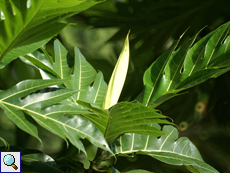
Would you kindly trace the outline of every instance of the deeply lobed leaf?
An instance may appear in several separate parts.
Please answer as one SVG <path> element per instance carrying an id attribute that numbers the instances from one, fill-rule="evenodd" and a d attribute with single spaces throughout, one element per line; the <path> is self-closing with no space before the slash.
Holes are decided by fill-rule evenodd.
<path id="1" fill-rule="evenodd" d="M 103 103 L 105 94 L 107 87 L 107 85 L 104 80 L 103 75 L 101 72 L 96 73 L 95 69 L 87 62 L 77 47 L 75 47 L 75 54 L 74 58 L 70 56 L 62 44 L 57 40 L 55 40 L 54 45 L 54 60 L 43 48 L 41 53 L 41 51 L 36 51 L 28 55 L 21 57 L 23 61 L 36 67 L 40 69 L 41 75 L 45 78 L 56 79 L 60 78 L 65 79 L 69 79 L 69 82 L 65 82 L 65 87 L 72 89 L 77 89 L 80 91 L 67 100 L 61 102 L 68 107 L 70 105 L 79 109 L 85 109 L 77 105 L 79 100 L 86 102 L 97 105 L 101 108 Z M 103 134 L 106 128 L 107 116 L 107 112 L 106 115 L 81 114 L 90 120 L 100 129 Z"/>
<path id="2" fill-rule="evenodd" d="M 45 89 L 35 92 L 39 89 L 52 85 L 58 85 L 69 80 L 34 80 L 24 81 L 9 89 L 0 93 L 0 106 L 4 109 L 7 116 L 20 128 L 35 137 L 41 141 L 39 137 L 38 138 L 36 123 L 65 140 L 69 139 L 71 143 L 82 151 L 86 153 L 83 145 L 79 138 L 85 138 L 92 142 L 94 145 L 104 149 L 111 152 L 106 141 L 105 140 L 103 135 L 100 130 L 93 125 L 89 120 L 83 117 L 75 116 L 81 114 L 92 114 L 92 113 L 76 105 L 60 105 L 60 102 L 70 97 L 77 92 L 69 89 L 53 88 Z M 66 116 L 65 114 L 76 115 L 74 116 Z"/>
<path id="3" fill-rule="evenodd" d="M 105 138 L 106 138 L 108 142 L 112 142 L 114 140 L 120 135 L 129 132 L 131 132 L 139 134 L 146 134 L 159 137 L 165 133 L 156 128 L 149 125 L 149 124 L 153 123 L 166 124 L 174 124 L 164 119 L 167 118 L 167 117 L 156 112 L 155 110 L 145 106 L 143 104 L 139 103 L 126 102 L 122 102 L 117 104 L 113 107 L 112 108 L 109 113 L 109 117 L 105 134 Z"/>
<path id="4" fill-rule="evenodd" d="M 0 23 L 0 40 L 2 40 L 0 43 L 0 68 L 2 68 L 6 65 L 11 61 L 21 55 L 24 55 L 33 51 L 45 44 L 48 40 L 60 32 L 68 24 L 59 22 L 65 18 L 73 15 L 85 10 L 90 7 L 102 1 L 90 0 L 73 1 L 71 0 L 30 0 L 19 0 L 21 1 L 13 0 L 0 0 L 0 10 L 1 14 Z"/>
<path id="5" fill-rule="evenodd" d="M 131 153 L 144 154 L 152 157 L 166 163 L 174 165 L 184 165 L 192 167 L 195 170 L 202 173 L 215 173 L 219 172 L 204 162 L 200 155 L 199 151 L 197 149 L 187 137 L 182 137 L 178 139 L 178 133 L 176 128 L 172 126 L 167 125 L 163 127 L 164 135 L 159 138 L 147 135 L 143 135 L 135 134 L 128 133 L 118 138 L 111 144 L 111 148 L 112 148 L 115 154 L 127 155 Z M 159 125 L 155 125 L 156 128 L 160 128 Z"/>
<path id="6" fill-rule="evenodd" d="M 74 65 L 69 62 L 72 62 L 70 56 L 62 45 L 61 45 L 57 39 L 54 44 L 55 51 L 55 55 L 54 59 L 43 50 L 43 53 L 38 51 L 35 52 L 30 55 L 24 56 L 24 61 L 28 63 L 28 61 L 38 68 L 39 68 L 43 77 L 54 78 L 63 78 L 61 79 L 69 78 L 70 80 L 64 84 L 67 88 L 78 89 L 79 92 L 67 100 L 61 102 L 65 107 L 75 107 L 77 111 L 78 109 L 85 110 L 85 109 L 90 110 L 79 114 L 88 119 L 103 133 L 107 141 L 112 141 L 121 134 L 128 132 L 132 132 L 157 136 L 160 136 L 164 134 L 162 131 L 154 127 L 147 125 L 153 123 L 174 124 L 166 120 L 167 117 L 158 113 L 154 110 L 145 106 L 140 103 L 130 103 L 126 102 L 117 104 L 109 111 L 104 110 L 101 108 L 105 93 L 107 87 L 105 83 L 101 72 L 97 74 L 93 68 L 85 59 L 78 49 L 75 47 Z M 49 114 L 53 116 L 59 116 L 57 111 L 52 115 L 51 109 L 47 109 L 47 113 L 42 114 Z M 67 114 L 76 115 L 74 111 L 69 111 L 65 109 Z M 90 83 L 93 82 L 93 85 Z"/>
<path id="7" fill-rule="evenodd" d="M 179 40 L 174 42 L 171 47 L 156 60 L 146 71 L 143 78 L 144 84 L 144 89 L 142 95 L 142 102 L 147 105 L 154 104 L 159 104 L 177 95 L 178 92 L 194 86 L 199 84 L 211 78 L 217 77 L 226 72 L 230 70 L 229 65 L 229 61 L 230 59 L 228 55 L 230 47 L 229 44 L 230 39 L 225 37 L 228 35 L 230 25 L 230 21 L 220 27 L 216 30 L 210 33 L 193 45 L 198 33 L 192 38 L 184 45 L 176 50 L 177 45 Z"/>
<path id="8" fill-rule="evenodd" d="M 19 83 L 15 86 L 7 90 L 0 93 L 0 107 L 4 110 L 6 114 L 18 127 L 40 140 L 37 133 L 36 123 L 33 120 L 33 119 L 23 112 L 25 109 L 23 102 L 28 103 L 32 102 L 30 103 L 36 102 L 33 97 L 31 100 L 31 96 L 25 97 L 31 93 L 43 88 L 54 85 L 63 83 L 63 82 L 67 80 L 26 80 L 28 81 L 23 81 Z M 66 92 L 65 91 L 67 90 L 64 89 L 60 90 L 58 96 L 55 92 L 56 96 L 48 92 L 44 92 L 41 100 L 44 100 L 49 99 L 49 105 L 57 103 L 56 99 L 65 99 L 71 96 L 76 91 Z M 47 105 L 47 103 L 43 102 L 44 103 Z M 36 94 L 40 95 L 39 93 Z"/>

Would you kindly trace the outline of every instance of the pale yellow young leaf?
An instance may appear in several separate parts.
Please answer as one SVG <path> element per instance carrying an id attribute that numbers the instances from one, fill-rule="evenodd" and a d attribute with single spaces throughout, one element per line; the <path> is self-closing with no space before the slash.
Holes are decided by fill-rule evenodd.
<path id="1" fill-rule="evenodd" d="M 129 33 L 128 33 L 123 47 L 121 53 L 114 69 L 111 77 L 109 82 L 105 97 L 103 104 L 103 108 L 105 109 L 109 109 L 109 108 L 117 103 L 121 93 L 126 77 L 128 69 L 129 61 L 129 38 L 128 40 Z"/>

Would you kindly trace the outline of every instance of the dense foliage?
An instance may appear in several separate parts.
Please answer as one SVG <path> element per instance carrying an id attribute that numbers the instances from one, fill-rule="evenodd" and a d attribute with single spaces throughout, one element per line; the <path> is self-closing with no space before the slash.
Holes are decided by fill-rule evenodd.
<path id="1" fill-rule="evenodd" d="M 162 38 L 168 44 L 163 52 L 142 74 L 143 83 L 137 84 L 143 87 L 137 95 L 130 96 L 130 93 L 118 101 L 124 85 L 128 71 L 129 62 L 133 54 L 131 50 L 133 44 L 129 45 L 129 38 L 135 43 L 134 47 L 140 52 L 146 49 L 146 40 L 140 38 L 144 30 L 138 33 L 139 29 L 130 32 L 126 37 L 125 42 L 108 83 L 104 79 L 103 73 L 94 68 L 85 58 L 77 46 L 68 48 L 64 29 L 58 38 L 52 38 L 71 22 L 67 18 L 85 10 L 81 15 L 77 16 L 79 20 L 83 18 L 98 22 L 98 26 L 108 16 L 102 15 L 102 19 L 94 10 L 87 13 L 86 9 L 100 2 L 95 0 L 74 1 L 70 0 L 51 0 L 47 1 L 25 0 L 18 1 L 10 0 L 2 0 L 0 4 L 1 19 L 0 24 L 0 63 L 3 73 L 13 62 L 19 62 L 21 67 L 29 68 L 37 75 L 34 80 L 30 77 L 25 80 L 20 79 L 17 84 L 8 84 L 0 91 L 0 106 L 4 111 L 0 116 L 6 115 L 17 127 L 25 132 L 38 141 L 44 143 L 41 134 L 47 132 L 61 141 L 65 141 L 59 149 L 61 155 L 50 157 L 44 149 L 28 150 L 34 146 L 27 147 L 19 145 L 10 147 L 5 136 L 0 138 L 3 142 L 2 150 L 22 150 L 22 171 L 27 172 L 91 172 L 95 171 L 110 172 L 120 172 L 119 159 L 143 155 L 149 160 L 153 158 L 160 161 L 166 165 L 182 165 L 192 172 L 218 172 L 217 170 L 205 162 L 197 148 L 188 137 L 178 137 L 178 126 L 183 127 L 173 120 L 170 114 L 161 113 L 164 104 L 186 93 L 190 89 L 212 78 L 217 78 L 230 70 L 229 21 L 211 32 L 201 37 L 199 35 L 204 29 L 196 32 L 192 38 L 183 40 L 185 33 L 181 32 L 178 40 Z M 134 167 L 131 172 L 141 172 L 158 171 L 162 168 L 141 170 Z M 134 7 L 141 2 L 130 1 L 130 5 Z M 159 5 L 153 8 L 161 7 L 159 2 L 155 2 Z M 112 9 L 108 14 L 113 15 Z M 171 167 L 167 170 L 172 172 Z M 200 113 L 198 119 L 202 118 Z M 127 13 L 127 18 L 131 17 Z M 25 73 L 25 69 L 20 73 Z"/>

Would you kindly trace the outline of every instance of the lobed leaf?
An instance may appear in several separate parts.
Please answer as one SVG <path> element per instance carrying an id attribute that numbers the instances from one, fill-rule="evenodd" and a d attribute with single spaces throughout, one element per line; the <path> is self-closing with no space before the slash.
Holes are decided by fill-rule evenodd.
<path id="1" fill-rule="evenodd" d="M 0 93 L 0 106 L 5 112 L 8 117 L 20 128 L 36 138 L 41 141 L 39 137 L 38 136 L 37 131 L 36 124 L 32 118 L 23 112 L 24 108 L 22 102 L 24 102 L 23 98 L 30 94 L 31 93 L 43 88 L 53 85 L 60 84 L 67 80 L 27 80 L 19 83 L 15 86 L 7 90 Z M 50 100 L 49 104 L 51 104 L 58 103 L 54 100 L 58 99 L 59 95 L 63 100 L 63 95 L 61 94 L 65 94 L 64 98 L 67 98 L 71 96 L 74 92 L 75 91 L 69 92 L 67 95 L 64 88 L 61 92 L 52 99 Z M 50 93 L 43 93 L 43 99 L 45 100 L 48 98 L 50 99 L 51 97 L 47 97 L 47 95 L 45 95 Z M 33 99 L 32 101 L 37 101 Z"/>
<path id="2" fill-rule="evenodd" d="M 108 111 L 103 109 L 102 109 L 96 105 L 79 100 L 76 102 L 81 105 L 85 108 L 86 108 L 90 111 L 92 111 L 92 113 L 90 114 L 86 113 L 88 114 L 81 114 L 92 122 L 100 129 L 103 134 L 105 133 L 106 128 L 108 121 Z"/>
<path id="3" fill-rule="evenodd" d="M 183 165 L 187 166 L 191 170 L 195 170 L 196 172 L 207 173 L 217 173 L 218 171 L 204 162 L 197 149 L 187 137 L 182 137 L 178 139 L 178 133 L 176 128 L 172 126 L 167 125 L 163 127 L 164 135 L 159 138 L 147 135 L 143 135 L 135 134 L 128 133 L 116 139 L 111 145 L 112 150 L 116 154 L 127 155 L 132 153 L 143 154 L 150 156 L 165 163 L 173 165 Z M 160 128 L 159 124 L 154 126 L 157 128 Z"/>
<path id="4" fill-rule="evenodd" d="M 110 111 L 104 110 L 92 104 L 83 101 L 77 100 L 78 103 L 93 112 L 89 114 L 82 115 L 93 122 L 101 130 L 104 135 L 106 140 L 110 142 L 114 141 L 118 136 L 128 132 L 131 132 L 139 134 L 146 134 L 159 137 L 165 133 L 157 128 L 148 125 L 152 123 L 167 124 L 174 124 L 164 119 L 169 118 L 158 113 L 154 109 L 147 107 L 140 103 L 124 102 L 119 103 L 112 107 Z"/>
<path id="5" fill-rule="evenodd" d="M 107 86 L 104 80 L 103 75 L 101 72 L 96 73 L 95 69 L 87 62 L 77 47 L 76 46 L 74 50 L 75 54 L 74 58 L 70 56 L 62 44 L 57 40 L 55 40 L 54 45 L 54 58 L 49 55 L 44 49 L 40 49 L 43 51 L 36 51 L 31 54 L 26 55 L 20 58 L 26 63 L 31 64 L 35 66 L 40 69 L 41 74 L 44 79 L 61 79 L 71 79 L 65 83 L 65 87 L 71 89 L 78 90 L 80 91 L 65 103 L 77 104 L 77 100 L 85 101 L 91 103 L 95 103 L 101 107 L 103 102 Z"/>
<path id="6" fill-rule="evenodd" d="M 142 98 L 142 104 L 143 102 L 146 106 L 147 105 L 150 103 L 151 103 L 157 99 L 162 93 L 161 89 L 159 85 L 160 80 L 163 78 L 165 68 L 173 52 L 176 48 L 178 44 L 179 41 L 174 41 L 174 42 L 171 47 L 158 58 L 149 68 L 145 71 L 143 79 L 144 83 L 144 88 Z M 155 96 L 157 91 L 161 93 L 159 94 L 157 94 L 156 98 Z"/>
<path id="7" fill-rule="evenodd" d="M 60 102 L 74 95 L 77 91 L 69 90 L 71 89 L 51 88 L 45 89 L 38 91 L 37 90 L 45 87 L 51 85 L 60 84 L 69 80 L 34 80 L 24 81 L 9 89 L 0 93 L 0 106 L 4 109 L 7 116 L 20 128 L 35 137 L 41 141 L 39 137 L 38 138 L 36 123 L 65 140 L 69 139 L 71 143 L 82 151 L 86 153 L 83 145 L 79 138 L 86 138 L 96 146 L 97 146 L 111 152 L 106 141 L 105 140 L 103 135 L 100 130 L 93 125 L 89 120 L 83 117 L 75 116 L 81 114 L 93 114 L 87 110 L 83 109 L 79 106 L 75 105 L 60 105 Z M 66 116 L 65 114 L 76 115 L 74 116 Z M 34 92 L 31 94 L 29 93 Z"/>
<path id="8" fill-rule="evenodd" d="M 57 40 L 55 40 L 54 45 L 54 60 L 44 49 L 40 49 L 43 51 L 36 51 L 31 54 L 21 57 L 24 62 L 31 64 L 37 68 L 39 68 L 43 78 L 55 79 L 56 78 L 69 79 L 69 81 L 64 83 L 66 87 L 74 90 L 78 88 L 79 92 L 68 99 L 61 102 L 62 104 L 67 106 L 71 105 L 73 107 L 77 107 L 77 109 L 86 109 L 78 105 L 80 100 L 83 102 L 86 102 L 97 105 L 101 108 L 103 103 L 104 98 L 107 86 L 104 80 L 103 75 L 101 72 L 96 73 L 93 67 L 86 61 L 84 57 L 81 53 L 78 48 L 75 48 L 75 55 L 74 60 L 68 53 L 62 44 Z M 99 116 L 96 111 L 96 114 L 80 114 L 82 115 L 90 120 L 104 133 L 107 121 L 107 112 L 104 116 L 99 114 Z"/>
<path id="9" fill-rule="evenodd" d="M 108 142 L 111 142 L 115 140 L 118 136 L 128 132 L 132 133 L 143 134 L 147 134 L 152 136 L 156 136 L 158 137 L 164 134 L 160 129 L 150 126 L 149 124 L 153 123 L 166 124 L 174 124 L 166 120 L 163 120 L 167 118 L 167 117 L 156 112 L 154 109 L 147 107 L 140 103 L 122 102 L 117 104 L 113 107 L 112 108 L 109 113 L 109 117 L 105 133 L 105 137 Z"/>
<path id="10" fill-rule="evenodd" d="M 98 136 L 97 138 L 93 138 L 94 133 L 100 129 L 99 134 L 103 134 L 106 140 L 110 142 L 120 135 L 129 132 L 133 132 L 141 134 L 146 134 L 156 136 L 160 136 L 164 134 L 162 131 L 147 124 L 155 123 L 174 124 L 166 120 L 167 117 L 157 113 L 152 109 L 145 106 L 140 103 L 130 103 L 126 102 L 115 105 L 110 111 L 105 110 L 101 108 L 107 86 L 103 79 L 103 76 L 101 72 L 97 73 L 92 66 L 88 63 L 80 52 L 78 48 L 75 47 L 75 51 L 74 64 L 72 59 L 65 49 L 58 40 L 55 40 L 54 47 L 54 59 L 43 49 L 35 52 L 30 55 L 24 56 L 24 61 L 31 63 L 35 66 L 40 69 L 43 78 L 47 78 L 56 79 L 54 78 L 70 79 L 63 84 L 70 89 L 78 90 L 80 91 L 66 100 L 61 101 L 62 105 L 49 107 L 43 111 L 32 111 L 26 110 L 26 112 L 32 116 L 38 123 L 52 132 L 58 135 L 57 133 L 64 133 L 69 140 L 78 148 L 84 152 L 84 147 L 79 139 L 82 138 L 86 138 L 95 145 L 101 148 L 106 145 L 106 141 Z M 127 60 L 128 56 L 126 50 L 128 47 L 127 42 L 128 37 L 127 36 L 124 51 L 121 56 Z M 55 128 L 51 129 L 43 124 L 45 120 L 51 124 L 55 122 Z M 91 125 L 94 130 L 85 134 L 86 129 L 90 127 Z M 88 122 L 83 124 L 77 122 L 77 119 L 83 122 Z M 74 123 L 80 124 L 75 129 Z M 74 116 L 63 116 L 63 113 Z M 71 122 L 71 121 L 75 122 L 69 125 L 67 122 Z M 93 124 L 97 127 L 96 129 Z"/>
<path id="11" fill-rule="evenodd" d="M 229 67 L 230 58 L 228 57 L 230 47 L 229 45 L 230 37 L 225 38 L 228 34 L 230 26 L 230 21 L 220 27 L 216 30 L 210 33 L 194 44 L 194 42 L 199 32 L 184 45 L 176 50 L 177 45 L 179 40 L 174 42 L 171 47 L 156 60 L 146 71 L 143 78 L 144 84 L 144 89 L 142 95 L 142 102 L 147 105 L 154 104 L 158 105 L 163 102 L 177 95 L 178 92 L 194 86 L 199 84 L 211 78 L 215 78 L 221 75 L 230 70 Z"/>
<path id="12" fill-rule="evenodd" d="M 60 113 L 60 108 L 55 108 L 56 110 L 48 108 L 44 110 L 38 111 L 26 110 L 35 120 L 35 121 L 48 130 L 64 139 L 67 138 L 73 145 L 86 154 L 85 148 L 83 144 L 80 139 L 87 139 L 94 145 L 112 153 L 108 146 L 108 145 L 103 135 L 100 130 L 93 125 L 89 120 L 83 117 L 79 116 L 64 116 L 64 114 L 69 113 L 68 110 L 64 112 L 61 105 L 61 111 Z M 76 115 L 77 114 L 82 113 L 84 112 L 81 110 L 75 110 Z M 71 111 L 72 114 L 75 111 Z"/>
<path id="13" fill-rule="evenodd" d="M 79 1 L 65 0 L 24 0 L 16 1 L 18 0 L 1 0 L 0 5 L 0 10 L 1 14 L 0 21 L 0 40 L 2 40 L 0 43 L 0 68 L 2 68 L 6 65 L 11 61 L 19 56 L 24 55 L 33 51 L 45 44 L 48 40 L 60 32 L 68 24 L 59 22 L 66 17 L 72 16 L 102 1 L 90 0 L 83 0 Z"/>

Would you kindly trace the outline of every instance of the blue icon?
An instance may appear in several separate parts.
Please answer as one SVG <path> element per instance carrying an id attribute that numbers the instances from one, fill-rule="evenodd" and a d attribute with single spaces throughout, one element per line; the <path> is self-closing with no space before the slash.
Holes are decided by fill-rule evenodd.
<path id="1" fill-rule="evenodd" d="M 8 154 L 4 156 L 3 160 L 4 164 L 8 166 L 12 166 L 16 171 L 18 168 L 14 163 L 15 163 L 15 159 L 13 155 L 9 154 Z"/>

